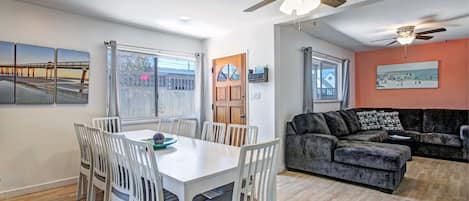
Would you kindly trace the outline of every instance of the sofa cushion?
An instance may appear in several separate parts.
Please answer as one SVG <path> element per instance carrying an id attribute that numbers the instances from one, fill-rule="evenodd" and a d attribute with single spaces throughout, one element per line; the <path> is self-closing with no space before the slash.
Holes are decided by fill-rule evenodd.
<path id="1" fill-rule="evenodd" d="M 404 130 L 401 124 L 401 122 L 399 118 L 399 113 L 395 111 L 391 112 L 378 111 L 377 114 L 379 125 L 385 130 Z"/>
<path id="2" fill-rule="evenodd" d="M 455 110 L 435 109 L 423 110 L 423 133 L 443 133 L 450 134 L 459 135 L 460 129 L 462 125 L 468 124 L 468 110 Z"/>
<path id="3" fill-rule="evenodd" d="M 313 133 L 322 134 L 331 134 L 325 119 L 322 113 L 309 113 L 305 114 L 301 114 L 294 117 L 292 123 L 293 121 L 294 128 L 297 134 Z"/>
<path id="4" fill-rule="evenodd" d="M 353 134 L 341 137 L 338 138 L 341 140 L 347 140 L 360 141 L 364 141 L 381 142 L 388 137 L 388 133 L 386 131 L 382 130 L 371 130 L 367 131 L 360 131 Z"/>
<path id="5" fill-rule="evenodd" d="M 378 122 L 377 115 L 375 110 L 371 110 L 373 111 L 365 111 L 357 112 L 356 114 L 358 118 L 361 128 L 361 130 L 370 130 L 379 129 L 381 128 Z"/>
<path id="6" fill-rule="evenodd" d="M 350 133 L 354 133 L 359 131 L 360 129 L 360 124 L 357 116 L 355 111 L 351 109 L 347 110 L 342 110 L 338 112 L 342 115 L 342 116 L 345 122 L 346 123 Z"/>
<path id="7" fill-rule="evenodd" d="M 398 109 L 399 114 L 399 118 L 403 128 L 406 130 L 421 132 L 422 131 L 423 115 L 423 110 L 419 109 Z"/>
<path id="8" fill-rule="evenodd" d="M 348 164 L 371 168 L 394 171 L 400 170 L 402 166 L 406 164 L 406 162 L 411 156 L 411 152 L 409 147 L 402 145 L 388 144 L 371 142 L 361 141 L 344 141 L 342 140 L 338 142 L 337 147 L 334 152 L 334 161 L 343 163 Z"/>
<path id="9" fill-rule="evenodd" d="M 323 114 L 326 121 L 330 131 L 332 135 L 337 136 L 344 136 L 349 134 L 350 133 L 346 123 L 342 117 L 339 112 L 327 112 Z"/>
<path id="10" fill-rule="evenodd" d="M 455 147 L 462 147 L 462 143 L 459 135 L 455 135 L 439 133 L 424 133 L 420 135 L 420 139 L 419 142 L 429 144 L 441 145 Z"/>

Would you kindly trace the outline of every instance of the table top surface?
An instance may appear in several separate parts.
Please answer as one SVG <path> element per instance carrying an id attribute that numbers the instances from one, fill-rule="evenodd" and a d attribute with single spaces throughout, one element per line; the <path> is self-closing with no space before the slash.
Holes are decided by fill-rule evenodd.
<path id="1" fill-rule="evenodd" d="M 239 156 L 241 148 L 232 146 L 221 144 L 180 136 L 168 134 L 163 134 L 167 137 L 171 137 L 177 139 L 176 143 L 169 146 L 165 149 L 155 151 L 159 170 L 161 174 L 174 179 L 180 182 L 185 183 L 193 182 L 208 177 L 220 175 L 237 169 Z M 135 131 L 120 132 L 130 139 L 139 141 L 152 138 L 156 132 L 151 130 L 139 130 Z"/>

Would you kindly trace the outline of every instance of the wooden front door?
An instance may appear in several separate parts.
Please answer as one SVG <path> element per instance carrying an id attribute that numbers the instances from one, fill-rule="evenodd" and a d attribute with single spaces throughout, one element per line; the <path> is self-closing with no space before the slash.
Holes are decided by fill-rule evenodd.
<path id="1" fill-rule="evenodd" d="M 215 59 L 213 61 L 213 67 L 212 71 L 213 77 L 213 103 L 212 107 L 213 111 L 213 118 L 214 122 L 230 123 L 235 124 L 246 124 L 246 110 L 245 106 L 246 80 L 246 54 L 240 54 L 227 57 Z"/>

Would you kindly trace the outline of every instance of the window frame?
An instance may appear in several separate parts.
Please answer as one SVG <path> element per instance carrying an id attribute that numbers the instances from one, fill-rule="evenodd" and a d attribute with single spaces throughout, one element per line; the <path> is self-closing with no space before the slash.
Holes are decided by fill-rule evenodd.
<path id="1" fill-rule="evenodd" d="M 313 67 L 313 72 L 315 69 L 317 74 L 316 76 L 316 80 L 314 80 L 316 89 L 312 89 L 313 91 L 312 96 L 313 94 L 313 101 L 317 103 L 331 103 L 340 102 L 341 100 L 341 96 L 340 92 L 342 91 L 342 86 L 340 85 L 342 78 L 342 63 L 334 60 L 335 59 L 331 59 L 315 56 L 313 54 L 312 60 L 316 60 L 320 62 L 317 69 Z M 317 93 L 317 90 L 321 90 L 323 89 L 322 84 L 322 77 L 323 63 L 334 65 L 335 65 L 335 88 L 336 90 L 335 97 L 330 99 L 323 99 L 322 97 L 322 93 L 319 93 L 319 98 L 315 92 Z M 318 79 L 319 77 L 321 81 L 321 86 L 318 87 L 317 83 Z M 320 73 L 317 73 L 318 69 Z M 313 74 L 310 75 L 313 76 Z"/>
<path id="2" fill-rule="evenodd" d="M 124 49 L 117 49 L 117 57 L 119 57 L 119 52 L 125 52 L 129 53 L 138 54 L 148 55 L 153 57 L 154 63 L 154 71 L 155 81 L 154 79 L 155 89 L 154 88 L 155 97 L 154 101 L 155 107 L 155 114 L 153 117 L 137 118 L 121 118 L 122 125 L 135 125 L 151 123 L 157 123 L 159 116 L 158 114 L 159 110 L 158 110 L 160 94 L 159 91 L 158 67 L 159 67 L 158 63 L 160 58 L 177 59 L 181 59 L 194 62 L 195 66 L 194 70 L 195 74 L 194 85 L 194 92 L 197 92 L 196 88 L 197 82 L 197 76 L 198 70 L 195 55 L 194 58 L 175 55 L 168 54 L 164 54 L 152 53 L 144 51 L 139 51 Z M 165 116 L 165 118 L 194 118 L 194 115 L 175 115 L 173 116 Z M 119 73 L 117 77 L 119 80 Z M 118 84 L 118 91 L 120 87 Z M 118 107 L 121 107 L 120 103 Z"/>

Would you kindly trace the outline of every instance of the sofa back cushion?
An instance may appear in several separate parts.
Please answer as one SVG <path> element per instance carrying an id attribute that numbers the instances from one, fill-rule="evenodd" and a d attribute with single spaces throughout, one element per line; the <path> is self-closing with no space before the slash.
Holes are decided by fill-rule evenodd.
<path id="1" fill-rule="evenodd" d="M 452 134 L 459 135 L 460 130 L 460 126 L 468 124 L 468 110 L 458 110 L 436 109 L 429 109 L 423 111 L 423 133 L 439 133 Z"/>
<path id="2" fill-rule="evenodd" d="M 396 109 L 399 113 L 399 118 L 403 128 L 406 130 L 421 132 L 422 132 L 423 114 L 423 110 L 419 109 Z"/>
<path id="3" fill-rule="evenodd" d="M 355 133 L 359 131 L 360 131 L 360 124 L 357 116 L 355 111 L 352 109 L 348 109 L 350 110 L 343 110 L 339 111 L 339 112 L 347 125 L 348 128 L 350 133 Z"/>
<path id="4" fill-rule="evenodd" d="M 326 121 L 330 131 L 332 135 L 339 137 L 340 136 L 344 136 L 350 134 L 349 130 L 346 123 L 342 117 L 339 112 L 332 111 L 330 112 L 323 113 L 323 115 Z"/>
<path id="5" fill-rule="evenodd" d="M 305 114 L 301 114 L 294 117 L 292 123 L 293 121 L 294 128 L 297 134 L 313 133 L 320 134 L 331 134 L 325 119 L 322 113 L 309 113 Z"/>

